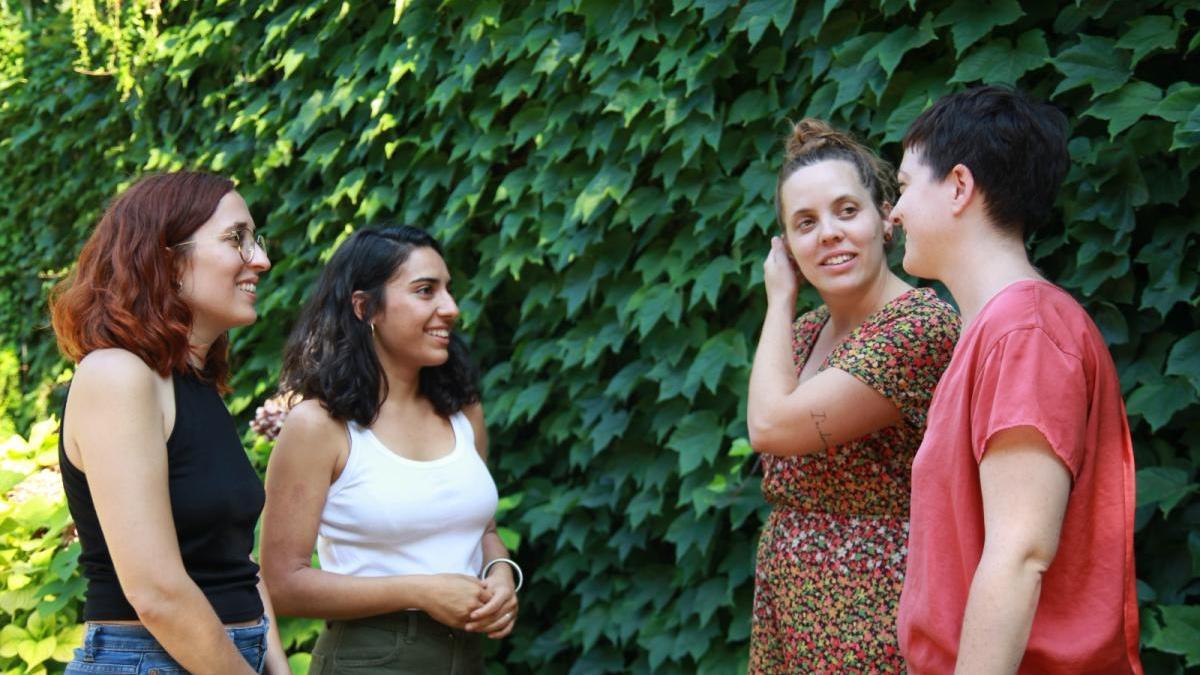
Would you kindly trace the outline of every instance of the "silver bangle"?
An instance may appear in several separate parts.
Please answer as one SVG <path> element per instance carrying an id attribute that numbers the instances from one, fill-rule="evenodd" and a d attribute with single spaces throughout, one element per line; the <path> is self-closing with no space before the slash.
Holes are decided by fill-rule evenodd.
<path id="1" fill-rule="evenodd" d="M 514 561 L 508 558 L 501 557 L 492 560 L 486 564 L 480 576 L 482 579 L 486 579 L 491 568 L 498 563 L 507 563 L 515 571 L 517 579 L 514 592 L 519 591 L 523 584 L 523 573 L 521 567 Z"/>

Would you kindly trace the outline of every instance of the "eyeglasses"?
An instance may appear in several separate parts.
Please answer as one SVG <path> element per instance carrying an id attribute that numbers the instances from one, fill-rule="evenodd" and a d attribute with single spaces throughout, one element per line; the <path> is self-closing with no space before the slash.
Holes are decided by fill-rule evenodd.
<path id="1" fill-rule="evenodd" d="M 213 239 L 220 241 L 225 241 L 235 244 L 242 262 L 248 265 L 253 259 L 256 246 L 267 253 L 267 240 L 261 235 L 255 235 L 248 228 L 240 227 Z M 200 240 L 192 239 L 167 247 L 169 249 L 174 249 L 179 247 L 197 243 Z"/>

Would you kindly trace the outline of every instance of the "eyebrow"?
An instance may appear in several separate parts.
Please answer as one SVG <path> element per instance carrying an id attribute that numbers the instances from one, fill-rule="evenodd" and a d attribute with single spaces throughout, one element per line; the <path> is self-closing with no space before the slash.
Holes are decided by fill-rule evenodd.
<path id="1" fill-rule="evenodd" d="M 409 284 L 412 285 L 424 283 L 442 283 L 443 281 L 441 278 L 435 277 L 420 277 L 410 281 Z M 450 280 L 447 278 L 444 282 L 448 284 Z"/>

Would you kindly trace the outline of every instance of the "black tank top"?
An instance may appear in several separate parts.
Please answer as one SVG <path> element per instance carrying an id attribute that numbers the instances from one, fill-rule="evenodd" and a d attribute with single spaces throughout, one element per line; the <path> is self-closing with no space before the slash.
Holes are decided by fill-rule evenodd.
<path id="1" fill-rule="evenodd" d="M 224 624 L 252 620 L 263 616 L 263 606 L 257 590 L 258 566 L 249 558 L 254 542 L 254 529 L 265 500 L 263 486 L 246 455 L 233 420 L 215 388 L 191 374 L 177 375 L 172 376 L 176 411 L 174 427 L 167 443 L 170 504 L 184 567 L 190 577 L 199 586 Z M 79 560 L 88 583 L 83 614 L 83 620 L 125 620 L 138 618 L 120 587 L 84 474 L 68 460 L 60 433 L 59 458 L 69 510 L 75 521 L 82 550 Z"/>

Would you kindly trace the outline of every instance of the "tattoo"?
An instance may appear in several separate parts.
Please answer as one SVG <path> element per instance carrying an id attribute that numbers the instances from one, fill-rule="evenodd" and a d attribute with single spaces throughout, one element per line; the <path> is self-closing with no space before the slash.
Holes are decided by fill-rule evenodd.
<path id="1" fill-rule="evenodd" d="M 827 415 L 822 411 L 813 411 L 810 413 L 813 420 L 815 429 L 822 442 L 823 447 L 827 452 L 830 448 L 830 443 L 831 435 L 823 430 L 821 426 L 822 422 L 827 421 Z"/>

